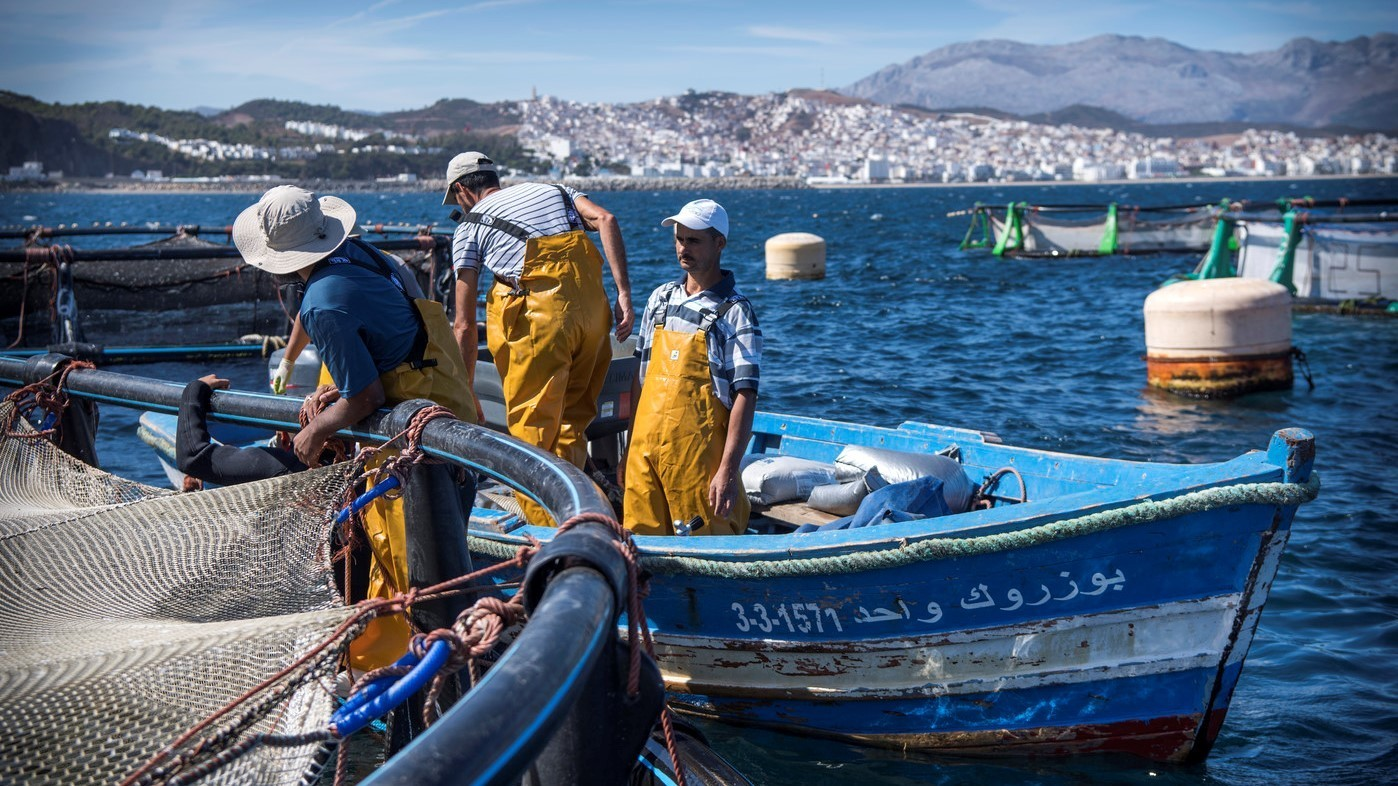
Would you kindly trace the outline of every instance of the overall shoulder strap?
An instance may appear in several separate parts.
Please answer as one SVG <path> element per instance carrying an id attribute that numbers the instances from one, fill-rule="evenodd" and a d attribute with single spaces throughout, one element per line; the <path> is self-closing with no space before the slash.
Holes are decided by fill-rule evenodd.
<path id="1" fill-rule="evenodd" d="M 559 192 L 563 200 L 567 220 L 570 230 L 575 230 L 583 227 L 583 223 L 574 203 L 564 186 L 560 184 L 553 185 Z"/>
<path id="2" fill-rule="evenodd" d="M 417 324 L 417 331 L 406 361 L 415 369 L 419 370 L 423 368 L 437 365 L 437 359 L 425 359 L 428 337 L 427 329 L 422 315 L 415 302 L 386 258 L 378 249 L 363 241 L 356 238 L 350 240 L 358 249 L 374 260 L 372 264 L 348 253 L 345 258 L 358 267 L 376 272 L 388 278 L 404 297 Z"/>
<path id="3" fill-rule="evenodd" d="M 701 310 L 700 330 L 709 333 L 717 322 L 723 318 L 730 309 L 736 305 L 742 299 L 737 296 L 731 296 L 714 309 L 705 309 Z"/>
<path id="4" fill-rule="evenodd" d="M 475 224 L 499 231 L 514 237 L 522 242 L 527 242 L 534 234 L 527 228 L 517 223 L 504 218 L 472 211 L 466 214 L 461 219 L 462 223 L 468 223 Z"/>
<path id="5" fill-rule="evenodd" d="M 388 278 L 395 286 L 401 292 L 411 301 L 411 297 L 407 295 L 406 288 L 398 274 L 381 251 L 370 244 L 357 238 L 351 238 L 348 242 L 365 255 L 372 259 L 371 263 L 348 253 L 346 257 L 353 264 L 364 269 L 378 273 Z"/>

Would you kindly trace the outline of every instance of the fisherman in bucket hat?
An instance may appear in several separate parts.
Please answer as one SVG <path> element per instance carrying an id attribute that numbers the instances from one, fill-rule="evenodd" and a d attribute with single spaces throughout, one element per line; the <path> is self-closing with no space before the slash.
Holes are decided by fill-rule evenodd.
<path id="1" fill-rule="evenodd" d="M 308 467 L 317 467 L 325 440 L 383 406 L 423 397 L 451 409 L 458 418 L 475 423 L 477 411 L 461 357 L 441 303 L 410 297 L 393 263 L 382 252 L 353 234 L 357 213 L 347 202 L 331 195 L 322 197 L 290 184 L 272 188 L 238 216 L 233 228 L 233 241 L 247 263 L 273 274 L 298 277 L 306 286 L 297 314 L 325 366 L 321 376 L 337 385 L 341 397 L 295 435 L 294 451 Z M 389 597 L 410 588 L 402 501 L 379 498 L 362 512 L 373 558 L 370 565 L 368 597 Z M 391 664 L 405 652 L 411 631 L 404 617 L 398 615 L 378 618 L 351 648 L 351 666 L 364 671 Z M 377 466 L 394 453 L 381 450 L 370 464 Z"/>

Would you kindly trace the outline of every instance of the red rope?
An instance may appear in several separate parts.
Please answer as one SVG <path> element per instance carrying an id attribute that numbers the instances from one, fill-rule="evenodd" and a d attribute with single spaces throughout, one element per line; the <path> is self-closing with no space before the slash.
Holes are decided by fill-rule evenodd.
<path id="1" fill-rule="evenodd" d="M 97 367 L 89 361 L 72 360 L 40 381 L 21 387 L 4 398 L 15 405 L 3 427 L 4 436 L 19 439 L 34 439 L 51 438 L 56 444 L 61 436 L 61 417 L 56 418 L 53 427 L 47 429 L 21 432 L 16 428 L 19 418 L 27 415 L 37 407 L 59 416 L 69 406 L 70 398 L 64 387 L 70 374 L 76 369 L 92 369 Z"/>
<path id="2" fill-rule="evenodd" d="M 27 298 L 31 269 L 37 274 L 45 268 L 51 268 L 51 277 L 52 281 L 50 303 L 51 320 L 56 317 L 56 301 L 58 286 L 58 265 L 65 248 L 69 260 L 72 254 L 69 246 L 36 246 L 32 244 L 38 233 L 31 233 L 24 246 L 25 257 L 22 269 L 22 284 L 18 327 L 16 339 L 5 348 L 10 349 L 19 346 L 23 339 L 27 306 Z"/>

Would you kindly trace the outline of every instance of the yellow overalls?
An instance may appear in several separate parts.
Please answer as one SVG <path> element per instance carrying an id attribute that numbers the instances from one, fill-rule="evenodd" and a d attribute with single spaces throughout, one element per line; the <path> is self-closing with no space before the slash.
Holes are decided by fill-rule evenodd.
<path id="1" fill-rule="evenodd" d="M 501 378 L 509 432 L 518 439 L 552 453 L 582 468 L 587 460 L 586 428 L 597 415 L 597 401 L 611 361 L 610 329 L 611 316 L 602 282 L 602 257 L 584 231 L 576 230 L 556 235 L 527 239 L 523 271 L 516 285 L 497 279 L 487 296 L 487 343 Z M 519 500 L 526 518 L 535 525 L 556 525 L 542 507 L 520 495 Z"/>
<path id="2" fill-rule="evenodd" d="M 423 361 L 437 363 L 419 368 L 410 360 L 380 375 L 388 407 L 418 398 L 428 399 L 451 410 L 460 421 L 477 423 L 474 399 L 468 385 L 463 360 L 441 304 L 430 300 L 409 298 L 426 332 Z M 372 554 L 368 574 L 367 598 L 387 598 L 410 588 L 404 517 L 401 500 L 379 497 L 360 512 Z M 407 651 L 412 631 L 404 615 L 395 614 L 372 620 L 365 632 L 351 643 L 349 650 L 350 666 L 361 671 L 368 671 L 391 664 Z M 365 465 L 367 470 L 376 468 L 399 451 L 389 449 L 381 451 Z M 333 383 L 326 369 L 322 366 L 320 384 Z"/>
<path id="3" fill-rule="evenodd" d="M 422 316 L 428 339 L 424 360 L 437 360 L 437 366 L 416 369 L 407 361 L 380 376 L 388 406 L 419 398 L 429 399 L 449 409 L 463 422 L 477 423 L 475 403 L 467 386 L 464 363 L 441 304 L 425 299 L 416 299 L 412 302 Z M 367 598 L 391 597 L 410 588 L 402 500 L 379 497 L 360 512 L 374 559 L 370 561 Z M 350 646 L 350 666 L 365 671 L 390 665 L 407 651 L 412 631 L 403 614 L 378 617 Z M 366 464 L 366 470 L 375 468 L 400 451 L 389 449 L 381 451 Z"/>
<path id="4" fill-rule="evenodd" d="M 708 487 L 721 462 L 727 436 L 730 410 L 714 394 L 707 353 L 707 329 L 700 329 L 691 334 L 667 330 L 658 325 L 654 328 L 650 357 L 637 408 L 628 451 L 625 477 L 624 526 L 639 535 L 675 535 L 673 523 L 701 516 L 705 524 L 695 534 L 729 535 L 745 532 L 751 505 L 740 487 L 733 509 L 724 518 L 716 518 L 708 500 Z"/>

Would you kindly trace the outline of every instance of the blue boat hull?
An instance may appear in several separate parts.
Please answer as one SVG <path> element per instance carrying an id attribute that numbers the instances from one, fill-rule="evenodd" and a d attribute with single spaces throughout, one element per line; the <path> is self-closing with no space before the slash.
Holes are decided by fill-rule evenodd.
<path id="1" fill-rule="evenodd" d="M 1118 751 L 1174 762 L 1205 757 L 1224 719 L 1299 503 L 1309 498 L 1313 440 L 1304 430 L 1279 431 L 1268 450 L 1212 465 L 1162 465 L 1062 455 L 992 444 L 977 433 L 913 423 L 889 430 L 759 414 L 754 450 L 830 460 L 845 443 L 928 452 L 956 443 L 973 481 L 1003 465 L 1022 473 L 1031 501 L 939 518 L 831 532 L 723 537 L 637 537 L 643 564 L 653 575 L 646 611 L 672 707 L 721 720 L 886 747 L 994 755 Z M 472 548 L 485 560 L 503 556 L 528 534 L 546 540 L 551 530 L 525 526 L 508 533 L 473 531 Z"/>

